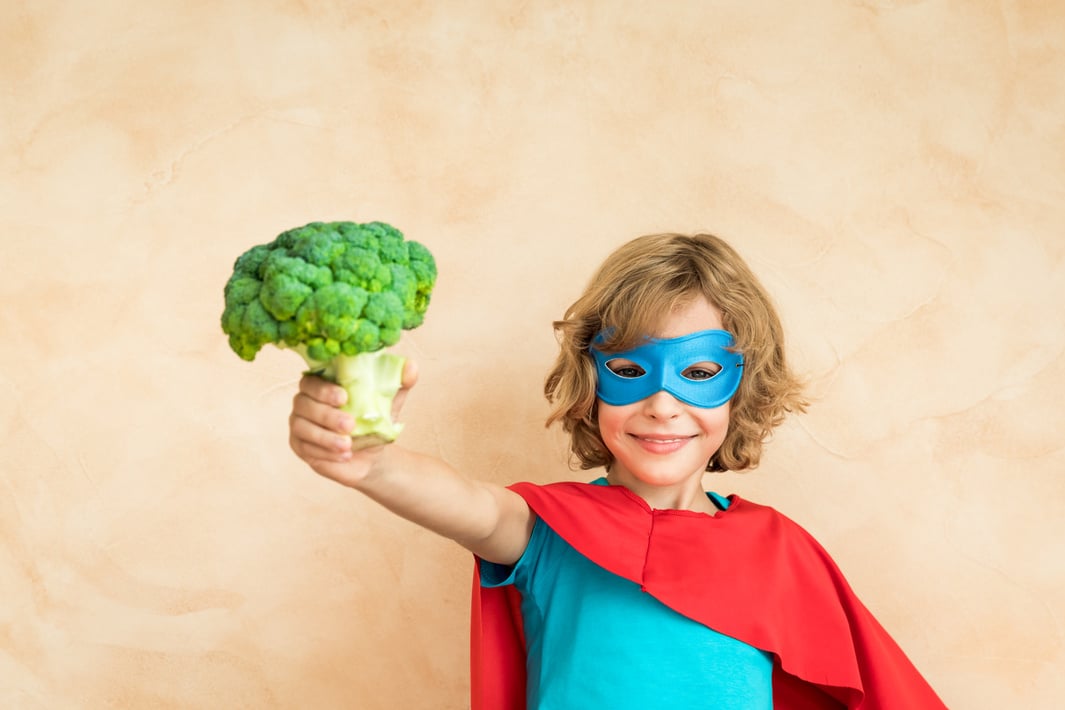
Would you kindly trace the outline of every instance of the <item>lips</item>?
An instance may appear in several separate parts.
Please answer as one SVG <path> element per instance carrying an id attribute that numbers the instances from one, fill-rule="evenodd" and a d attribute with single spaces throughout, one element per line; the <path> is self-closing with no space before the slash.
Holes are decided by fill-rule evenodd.
<path id="1" fill-rule="evenodd" d="M 660 435 L 641 435 L 633 434 L 630 435 L 641 448 L 651 453 L 658 454 L 667 454 L 672 453 L 682 448 L 694 438 L 694 436 Z"/>

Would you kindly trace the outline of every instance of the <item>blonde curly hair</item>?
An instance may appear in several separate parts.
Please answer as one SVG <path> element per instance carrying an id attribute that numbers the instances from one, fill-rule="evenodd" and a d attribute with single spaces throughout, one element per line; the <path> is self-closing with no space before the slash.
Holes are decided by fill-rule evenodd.
<path id="1" fill-rule="evenodd" d="M 610 353 L 630 349 L 655 330 L 663 316 L 695 297 L 703 296 L 722 313 L 724 328 L 733 334 L 736 348 L 745 358 L 743 379 L 731 402 L 729 428 L 723 443 L 707 464 L 707 471 L 741 471 L 758 466 L 764 441 L 789 412 L 804 411 L 807 403 L 802 394 L 802 384 L 786 365 L 783 328 L 770 298 L 748 266 L 732 247 L 714 235 L 664 233 L 643 236 L 632 240 L 611 254 L 598 270 L 581 296 L 554 325 L 561 351 L 545 382 L 544 393 L 552 407 L 546 425 L 559 422 L 571 438 L 570 450 L 582 470 L 611 465 L 613 459 L 600 434 L 597 419 L 596 368 L 588 347 L 600 332 L 610 336 L 599 348 Z"/>

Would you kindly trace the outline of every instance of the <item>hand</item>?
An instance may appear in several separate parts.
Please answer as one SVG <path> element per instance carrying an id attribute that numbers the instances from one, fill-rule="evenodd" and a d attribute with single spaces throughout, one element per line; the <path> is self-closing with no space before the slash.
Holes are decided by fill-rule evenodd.
<path id="1" fill-rule="evenodd" d="M 299 392 L 294 398 L 289 420 L 290 432 L 290 448 L 318 474 L 354 488 L 371 472 L 380 459 L 384 444 L 361 448 L 351 438 L 354 422 L 351 415 L 338 408 L 345 403 L 347 394 L 343 387 L 313 375 L 306 375 L 301 379 Z M 407 394 L 417 381 L 417 368 L 413 360 L 407 359 L 402 376 L 402 384 L 393 401 L 393 419 L 397 418 Z"/>

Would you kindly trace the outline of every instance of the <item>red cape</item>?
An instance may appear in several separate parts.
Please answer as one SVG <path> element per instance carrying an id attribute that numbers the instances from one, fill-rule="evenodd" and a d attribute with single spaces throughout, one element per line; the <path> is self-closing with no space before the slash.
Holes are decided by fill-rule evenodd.
<path id="1" fill-rule="evenodd" d="M 645 501 L 623 487 L 566 482 L 541 486 L 521 482 L 511 486 L 540 518 L 580 553 L 603 568 L 637 584 L 668 607 L 715 630 L 774 655 L 774 707 L 784 710 L 843 708 L 867 710 L 919 710 L 946 707 L 885 630 L 856 597 L 832 559 L 808 533 L 777 511 L 731 495 L 728 509 L 713 516 L 685 510 L 652 510 Z M 525 710 L 525 651 L 518 592 L 512 587 L 482 588 L 474 571 L 471 647 L 471 710 Z"/>

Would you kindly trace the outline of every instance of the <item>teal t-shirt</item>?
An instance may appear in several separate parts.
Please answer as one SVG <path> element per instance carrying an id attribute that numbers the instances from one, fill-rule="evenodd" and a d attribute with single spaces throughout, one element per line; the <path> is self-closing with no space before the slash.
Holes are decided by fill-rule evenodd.
<path id="1" fill-rule="evenodd" d="M 704 626 L 673 611 L 640 589 L 639 585 L 612 574 L 589 561 L 538 518 L 523 556 L 511 568 L 480 561 L 482 585 L 489 587 L 514 584 L 521 593 L 527 650 L 528 710 L 551 710 L 599 708 L 642 710 L 655 707 L 759 710 L 772 708 L 772 659 L 769 654 Z M 727 507 L 728 499 L 708 494 L 719 508 Z M 605 478 L 594 482 L 605 486 Z"/>

